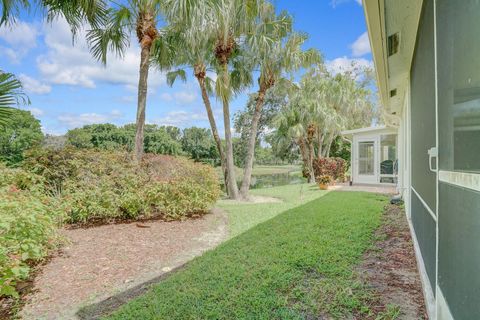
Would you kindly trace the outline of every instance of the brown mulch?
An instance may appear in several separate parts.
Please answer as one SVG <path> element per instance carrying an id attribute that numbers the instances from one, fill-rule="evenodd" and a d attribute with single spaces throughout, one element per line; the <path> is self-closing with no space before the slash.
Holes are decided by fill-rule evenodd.
<path id="1" fill-rule="evenodd" d="M 366 284 L 375 294 L 371 306 L 375 314 L 384 314 L 389 306 L 399 307 L 400 313 L 396 319 L 428 319 L 426 311 L 422 287 L 417 267 L 413 244 L 405 212 L 397 205 L 388 205 L 382 217 L 382 224 L 375 234 L 377 240 L 374 246 L 364 256 L 363 261 L 359 268 L 361 276 Z"/>
<path id="2" fill-rule="evenodd" d="M 40 267 L 29 294 L 23 297 L 25 304 L 19 315 L 24 319 L 74 319 L 79 309 L 148 282 L 178 267 L 207 250 L 214 247 L 226 239 L 228 231 L 225 215 L 216 208 L 212 214 L 208 214 L 201 218 L 168 222 L 156 220 L 122 224 L 115 224 L 86 228 L 61 230 L 68 242 L 57 255 L 51 258 L 49 262 Z"/>

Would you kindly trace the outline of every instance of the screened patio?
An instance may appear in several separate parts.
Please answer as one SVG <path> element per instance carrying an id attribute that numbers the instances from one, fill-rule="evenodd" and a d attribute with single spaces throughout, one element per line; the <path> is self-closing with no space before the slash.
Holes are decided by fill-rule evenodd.
<path id="1" fill-rule="evenodd" d="M 350 182 L 353 184 L 383 184 L 396 185 L 398 178 L 398 152 L 397 148 L 398 142 L 398 134 L 395 128 L 384 126 L 378 126 L 345 131 L 341 134 L 351 142 L 351 175 Z"/>

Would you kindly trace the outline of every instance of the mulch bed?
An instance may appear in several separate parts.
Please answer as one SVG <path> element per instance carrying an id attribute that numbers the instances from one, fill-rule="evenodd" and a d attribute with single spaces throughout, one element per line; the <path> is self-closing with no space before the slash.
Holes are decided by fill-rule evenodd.
<path id="1" fill-rule="evenodd" d="M 16 305 L 13 299 L 0 299 L 0 319 L 12 318 L 12 313 L 17 309 L 21 309 L 17 316 L 26 319 L 68 319 L 76 317 L 75 313 L 83 307 L 136 287 L 145 287 L 154 279 L 180 266 L 194 257 L 224 241 L 228 235 L 226 218 L 221 210 L 214 209 L 212 214 L 183 221 L 144 220 L 137 222 L 96 226 L 89 226 L 82 228 L 69 228 L 60 230 L 67 242 L 61 249 L 40 265 L 36 266 L 29 281 L 22 283 L 21 300 Z"/>
<path id="2" fill-rule="evenodd" d="M 396 319 L 428 319 L 426 311 L 422 287 L 417 267 L 413 244 L 406 216 L 402 208 L 395 205 L 388 205 L 382 218 L 382 224 L 375 234 L 376 240 L 375 244 L 365 255 L 359 271 L 366 285 L 376 294 L 372 297 L 371 308 L 375 314 L 385 314 L 389 308 L 395 307 L 400 310 Z"/>

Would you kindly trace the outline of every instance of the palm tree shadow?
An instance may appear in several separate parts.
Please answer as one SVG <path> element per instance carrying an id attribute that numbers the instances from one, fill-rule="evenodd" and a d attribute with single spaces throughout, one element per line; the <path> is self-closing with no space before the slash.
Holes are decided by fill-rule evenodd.
<path id="1" fill-rule="evenodd" d="M 183 264 L 175 268 L 152 279 L 117 294 L 109 297 L 99 302 L 82 307 L 76 314 L 77 318 L 83 320 L 90 320 L 99 319 L 112 313 L 128 302 L 144 294 L 150 290 L 152 286 L 164 280 L 173 273 L 184 268 L 185 264 Z"/>

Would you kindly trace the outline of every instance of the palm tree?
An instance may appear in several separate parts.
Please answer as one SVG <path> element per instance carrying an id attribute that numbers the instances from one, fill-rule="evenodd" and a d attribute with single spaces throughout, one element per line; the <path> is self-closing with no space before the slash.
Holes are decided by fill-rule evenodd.
<path id="1" fill-rule="evenodd" d="M 87 37 L 87 41 L 89 42 L 92 55 L 104 64 L 107 64 L 107 52 L 114 51 L 118 56 L 122 56 L 129 45 L 130 34 L 135 33 L 141 50 L 140 59 L 138 91 L 136 124 L 135 147 L 135 152 L 137 160 L 141 160 L 144 152 L 144 137 L 145 117 L 148 83 L 148 78 L 152 52 L 156 52 L 157 64 L 161 69 L 168 69 L 172 62 L 172 52 L 171 48 L 166 48 L 167 44 L 164 40 L 165 30 L 159 30 L 157 26 L 158 20 L 162 13 L 162 1 L 158 0 L 129 0 L 126 5 L 118 4 L 108 10 L 107 18 L 101 26 L 97 26 L 88 32 Z"/>
<path id="2" fill-rule="evenodd" d="M 35 1 L 23 0 L 2 0 L 0 5 L 1 9 L 0 26 L 7 24 L 13 25 L 20 15 L 21 12 L 28 11 L 32 11 L 44 13 L 47 20 L 50 22 L 61 16 L 65 19 L 71 28 L 73 35 L 86 23 L 92 26 L 100 25 L 105 17 L 106 11 L 106 0 L 39 0 Z"/>
<path id="3" fill-rule="evenodd" d="M 320 54 L 315 50 L 303 51 L 301 47 L 307 38 L 306 35 L 294 33 L 288 34 L 291 30 L 292 20 L 285 12 L 276 17 L 273 11 L 271 15 L 266 18 L 260 26 L 257 31 L 249 40 L 249 48 L 252 52 L 252 55 L 257 62 L 260 68 L 260 76 L 258 80 L 259 86 L 256 103 L 252 119 L 245 163 L 244 174 L 240 191 L 243 198 L 247 198 L 250 185 L 257 134 L 258 126 L 266 94 L 275 84 L 284 79 L 281 77 L 286 73 L 291 73 L 302 67 L 307 67 L 315 63 L 319 63 L 321 59 Z M 273 39 L 273 43 L 266 41 L 262 41 L 266 34 L 268 38 Z"/>
<path id="4" fill-rule="evenodd" d="M 209 38 L 205 36 L 204 30 L 196 25 L 190 25 L 184 21 L 178 13 L 178 9 L 169 7 L 169 14 L 170 12 L 169 21 L 172 26 L 170 30 L 175 33 L 170 39 L 176 43 L 169 45 L 177 49 L 174 58 L 175 64 L 178 68 L 167 73 L 167 84 L 171 87 L 178 78 L 185 82 L 187 78 L 187 73 L 185 69 L 191 69 L 200 89 L 203 102 L 206 110 L 212 133 L 219 154 L 225 185 L 227 185 L 228 175 L 226 168 L 226 161 L 224 149 L 219 133 L 209 97 L 214 91 L 213 87 L 215 82 L 212 78 L 208 76 L 208 72 L 215 71 L 212 67 L 215 60 L 212 49 L 213 44 Z M 196 16 L 194 17 L 205 21 L 208 19 L 204 10 L 203 12 L 196 10 L 196 15 L 201 15 L 201 17 Z M 157 61 L 157 57 L 154 53 L 154 63 L 161 64 L 161 60 Z M 189 19 L 190 23 L 197 21 L 190 16 Z M 179 5 L 176 1 L 171 5 Z"/>
<path id="5" fill-rule="evenodd" d="M 0 70 L 0 126 L 4 126 L 8 123 L 9 119 L 12 115 L 13 110 L 12 107 L 23 104 L 29 104 L 30 102 L 23 90 L 21 82 L 12 74 Z"/>
<path id="6" fill-rule="evenodd" d="M 263 14 L 270 12 L 269 5 L 266 1 L 260 0 L 207 0 L 212 11 L 212 21 L 209 21 L 208 29 L 206 31 L 213 41 L 214 45 L 213 51 L 215 56 L 217 73 L 218 76 L 215 87 L 215 91 L 218 98 L 222 101 L 226 148 L 225 153 L 228 176 L 228 181 L 227 186 L 228 194 L 231 199 L 239 199 L 239 195 L 238 188 L 235 177 L 235 167 L 233 159 L 233 152 L 232 133 L 230 121 L 230 102 L 232 94 L 239 91 L 251 76 L 251 72 L 244 72 L 239 70 L 248 70 L 248 68 L 237 68 L 232 71 L 230 67 L 236 56 L 241 58 L 237 60 L 242 62 L 238 64 L 249 62 L 246 56 L 241 57 L 240 53 L 246 37 L 254 33 L 255 27 L 261 20 Z"/>

